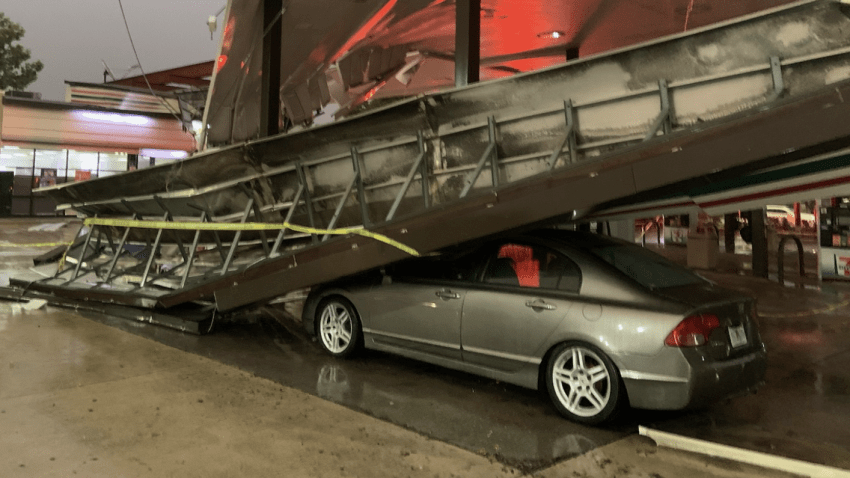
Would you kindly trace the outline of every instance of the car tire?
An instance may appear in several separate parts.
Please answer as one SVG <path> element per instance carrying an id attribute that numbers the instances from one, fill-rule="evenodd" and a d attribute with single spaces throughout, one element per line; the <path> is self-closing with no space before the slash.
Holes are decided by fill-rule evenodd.
<path id="1" fill-rule="evenodd" d="M 320 302 L 316 310 L 316 331 L 320 344 L 327 352 L 336 357 L 348 357 L 357 352 L 360 346 L 362 333 L 361 324 L 357 312 L 351 302 L 340 296 L 333 296 L 324 299 Z"/>
<path id="2" fill-rule="evenodd" d="M 594 425 L 612 420 L 621 409 L 623 387 L 618 371 L 611 360 L 597 348 L 583 343 L 572 342 L 560 344 L 553 350 L 547 363 L 545 380 L 549 396 L 556 408 L 564 417 L 579 423 Z"/>

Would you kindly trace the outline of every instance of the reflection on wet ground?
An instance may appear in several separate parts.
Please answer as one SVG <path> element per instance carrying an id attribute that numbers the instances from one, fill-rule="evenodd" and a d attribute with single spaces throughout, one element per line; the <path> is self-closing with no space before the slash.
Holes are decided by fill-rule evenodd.
<path id="1" fill-rule="evenodd" d="M 321 348 L 301 331 L 299 325 L 277 311 L 268 310 L 241 323 L 220 325 L 212 335 L 200 337 L 187 335 L 164 328 L 140 325 L 90 313 L 88 317 L 155 340 L 182 350 L 212 358 L 284 385 L 310 393 L 416 431 L 432 438 L 495 457 L 500 461 L 527 470 L 536 469 L 563 458 L 576 456 L 635 432 L 636 425 L 621 424 L 611 428 L 595 428 L 578 425 L 562 419 L 550 405 L 544 394 L 378 352 L 367 351 L 355 359 L 339 360 L 326 355 Z"/>
<path id="2" fill-rule="evenodd" d="M 729 287 L 748 292 L 758 297 L 761 335 L 768 348 L 768 372 L 765 386 L 755 395 L 738 398 L 703 411 L 691 413 L 679 420 L 664 420 L 658 423 L 658 428 L 693 437 L 841 468 L 850 469 L 850 381 L 850 286 L 839 283 L 825 283 L 820 290 L 798 289 L 783 287 L 765 280 L 729 275 L 714 274 L 710 277 Z"/>

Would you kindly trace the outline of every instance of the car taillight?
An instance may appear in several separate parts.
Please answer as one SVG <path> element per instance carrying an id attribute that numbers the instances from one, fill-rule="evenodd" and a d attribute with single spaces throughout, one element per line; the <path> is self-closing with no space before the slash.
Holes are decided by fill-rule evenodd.
<path id="1" fill-rule="evenodd" d="M 665 345 L 676 347 L 689 347 L 698 346 L 706 344 L 712 331 L 720 326 L 719 320 L 715 315 L 707 314 L 701 314 L 688 317 L 681 321 L 667 337 L 665 340 Z"/>

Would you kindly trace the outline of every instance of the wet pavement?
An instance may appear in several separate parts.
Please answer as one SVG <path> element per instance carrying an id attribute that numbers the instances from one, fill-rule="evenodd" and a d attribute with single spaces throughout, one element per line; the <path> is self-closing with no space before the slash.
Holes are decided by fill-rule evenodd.
<path id="1" fill-rule="evenodd" d="M 486 457 L 419 434 L 195 354 L 188 353 L 80 316 L 72 311 L 47 307 L 29 311 L 14 303 L 0 301 L 0 477 L 40 478 L 82 476 L 90 478 L 141 477 L 221 478 L 238 476 L 261 477 L 357 476 L 366 478 L 408 476 L 489 478 L 515 476 L 516 471 Z"/>
<path id="2" fill-rule="evenodd" d="M 706 271 L 704 275 L 726 286 L 751 293 L 758 298 L 761 331 L 769 352 L 768 382 L 758 394 L 715 405 L 705 410 L 678 412 L 655 412 L 632 410 L 613 426 L 598 428 L 576 425 L 558 416 L 545 394 L 381 353 L 369 352 L 353 360 L 336 360 L 324 354 L 318 344 L 306 336 L 292 316 L 298 314 L 297 303 L 239 316 L 236 323 L 217 324 L 214 334 L 198 337 L 167 329 L 91 313 L 80 313 L 85 317 L 186 352 L 205 357 L 403 427 L 439 441 L 449 443 L 524 471 L 535 471 L 636 434 L 638 425 L 850 470 L 850 328 L 850 285 L 828 284 L 819 289 L 797 289 L 738 274 Z M 0 276 L 28 265 L 26 256 L 43 250 L 0 250 Z M 669 249 L 675 257 L 680 249 Z"/>
<path id="3" fill-rule="evenodd" d="M 850 368 L 850 291 L 844 286 L 837 288 L 828 284 L 822 291 L 790 289 L 765 281 L 724 276 L 720 280 L 728 286 L 752 292 L 759 298 L 760 324 L 762 336 L 768 347 L 768 372 L 765 385 L 757 395 L 733 400 L 726 406 L 718 406 L 680 423 L 666 423 L 663 428 L 673 432 L 793 458 L 850 469 Z"/>
<path id="4" fill-rule="evenodd" d="M 741 291 L 757 298 L 760 332 L 768 351 L 768 369 L 765 384 L 756 395 L 738 398 L 702 411 L 687 414 L 680 419 L 660 419 L 656 427 L 666 431 L 777 455 L 846 469 L 850 469 L 850 366 L 850 282 L 826 281 L 811 287 L 812 280 L 803 281 L 806 287 L 797 287 L 790 280 L 783 286 L 776 281 L 774 258 L 771 258 L 771 280 L 752 277 L 749 273 L 749 255 L 721 254 L 718 268 L 724 271 L 699 271 L 706 277 L 728 288 Z M 685 264 L 685 247 L 670 246 L 657 250 L 674 261 Z"/>
<path id="5" fill-rule="evenodd" d="M 367 351 L 356 358 L 348 360 L 334 359 L 323 352 L 319 344 L 308 338 L 284 311 L 267 309 L 260 313 L 244 317 L 242 322 L 219 325 L 211 335 L 197 337 L 158 327 L 153 327 L 95 314 L 86 314 L 89 318 L 194 354 L 205 356 L 283 385 L 309 393 L 471 451 L 493 457 L 499 461 L 525 471 L 539 469 L 559 460 L 579 455 L 634 433 L 638 425 L 624 423 L 611 428 L 597 428 L 581 426 L 562 419 L 550 405 L 545 394 L 379 352 Z"/>

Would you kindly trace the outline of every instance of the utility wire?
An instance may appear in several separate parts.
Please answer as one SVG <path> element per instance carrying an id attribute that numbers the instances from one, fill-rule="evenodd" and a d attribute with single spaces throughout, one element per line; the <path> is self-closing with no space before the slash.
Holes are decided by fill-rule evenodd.
<path id="1" fill-rule="evenodd" d="M 182 123 L 182 119 L 165 100 L 154 92 L 142 67 L 129 27 L 123 6 L 122 0 L 118 0 L 119 5 L 129 40 L 140 71 L 145 82 L 152 96 L 158 99 L 165 107 L 178 121 Z"/>

